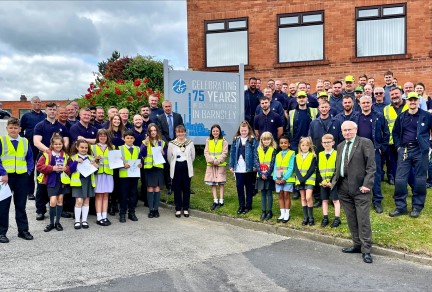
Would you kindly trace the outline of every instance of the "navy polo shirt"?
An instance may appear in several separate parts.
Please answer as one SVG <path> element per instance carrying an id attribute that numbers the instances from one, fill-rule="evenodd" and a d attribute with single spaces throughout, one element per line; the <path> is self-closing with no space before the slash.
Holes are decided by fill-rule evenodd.
<path id="1" fill-rule="evenodd" d="M 71 127 L 69 132 L 71 140 L 71 143 L 77 140 L 78 136 L 81 136 L 85 138 L 91 139 L 95 139 L 96 137 L 97 131 L 98 129 L 90 124 L 89 124 L 87 128 L 79 122 L 72 126 Z"/>
<path id="2" fill-rule="evenodd" d="M 419 116 L 419 111 L 412 115 L 407 112 L 407 113 L 404 117 L 403 121 L 401 121 L 403 130 L 401 140 L 401 146 L 405 146 L 409 143 L 417 143 L 417 131 Z"/>
<path id="3" fill-rule="evenodd" d="M 281 91 L 276 91 L 273 93 L 272 100 L 279 101 L 282 105 L 285 110 L 287 109 L 287 101 L 288 97 L 287 94 Z"/>
<path id="4" fill-rule="evenodd" d="M 249 89 L 245 90 L 244 95 L 245 99 L 249 99 L 250 107 L 250 115 L 253 116 L 255 115 L 256 109 L 259 106 L 260 102 L 260 97 L 264 95 L 263 94 L 260 90 L 256 89 L 255 92 L 253 92 L 248 88 Z"/>
<path id="5" fill-rule="evenodd" d="M 370 139 L 372 141 L 373 141 L 372 130 L 372 124 L 373 122 L 371 112 L 369 115 L 365 115 L 362 113 L 361 113 L 358 120 L 358 136 Z"/>
<path id="6" fill-rule="evenodd" d="M 151 120 L 150 118 L 148 121 L 144 121 L 144 119 L 142 124 L 143 132 L 147 133 L 145 134 L 147 135 L 148 130 L 148 126 L 152 123 L 156 123 L 156 122 Z"/>
<path id="7" fill-rule="evenodd" d="M 132 130 L 134 127 L 132 123 L 128 122 L 127 122 L 125 126 L 124 124 L 125 129 L 127 129 Z"/>
<path id="8" fill-rule="evenodd" d="M 153 121 L 157 121 L 157 116 L 158 116 L 164 113 L 163 109 L 159 108 L 150 108 L 151 112 L 150 115 L 150 119 Z"/>
<path id="9" fill-rule="evenodd" d="M 275 140 L 277 140 L 277 129 L 281 127 L 283 127 L 283 122 L 280 116 L 276 113 L 272 111 L 271 111 L 266 115 L 262 112 L 259 114 L 255 116 L 254 123 L 254 129 L 258 131 L 260 136 L 263 132 L 269 131 L 267 132 L 271 132 Z"/>
<path id="10" fill-rule="evenodd" d="M 119 146 L 124 145 L 124 142 L 122 138 L 122 133 L 119 131 L 110 131 L 110 137 L 114 147 L 115 145 L 117 150 Z"/>
<path id="11" fill-rule="evenodd" d="M 98 129 L 104 128 L 103 127 L 103 126 L 105 123 L 105 121 L 100 122 L 96 120 L 93 122 L 93 126 Z"/>
<path id="12" fill-rule="evenodd" d="M 140 147 L 142 145 L 142 141 L 146 138 L 147 134 L 147 131 L 144 130 L 144 127 L 141 132 L 136 131 L 136 130 L 134 127 L 132 130 L 134 134 L 135 140 L 133 144 Z"/>
<path id="13" fill-rule="evenodd" d="M 66 127 L 56 120 L 53 124 L 46 119 L 37 124 L 34 129 L 34 135 L 38 135 L 42 136 L 42 144 L 48 147 L 50 146 L 50 142 L 51 138 L 54 133 L 58 133 L 63 137 L 70 137 L 68 129 Z"/>
<path id="14" fill-rule="evenodd" d="M 46 119 L 46 114 L 41 111 L 38 113 L 33 110 L 31 110 L 31 111 L 24 114 L 20 120 L 21 133 L 19 134 L 23 137 L 27 138 L 30 143 L 33 144 L 33 135 L 34 129 L 37 124 L 45 119 Z"/>
<path id="15" fill-rule="evenodd" d="M 373 110 L 382 114 L 383 114 L 384 110 L 385 105 L 386 107 L 385 103 L 374 103 L 372 107 Z"/>

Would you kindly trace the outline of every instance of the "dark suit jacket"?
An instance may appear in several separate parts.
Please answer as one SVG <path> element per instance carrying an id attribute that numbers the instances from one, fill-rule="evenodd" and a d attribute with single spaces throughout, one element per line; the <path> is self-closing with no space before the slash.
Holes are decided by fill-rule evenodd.
<path id="1" fill-rule="evenodd" d="M 376 170 L 374 145 L 371 140 L 362 137 L 356 136 L 349 158 L 348 169 L 349 193 L 352 194 L 361 194 L 359 189 L 362 185 L 372 190 L 374 182 L 374 175 Z M 339 144 L 337 148 L 336 171 L 332 181 L 332 187 L 336 186 L 340 179 L 340 171 L 341 167 L 342 153 L 346 143 L 346 141 L 344 141 Z"/>
<path id="2" fill-rule="evenodd" d="M 169 128 L 167 118 L 165 114 L 165 113 L 162 114 L 158 116 L 157 117 L 157 125 L 158 125 L 162 135 L 163 139 L 167 142 L 171 141 L 171 140 L 169 136 Z M 179 125 L 183 125 L 183 120 L 181 115 L 177 113 L 173 112 L 173 136 L 175 139 L 175 128 Z"/>

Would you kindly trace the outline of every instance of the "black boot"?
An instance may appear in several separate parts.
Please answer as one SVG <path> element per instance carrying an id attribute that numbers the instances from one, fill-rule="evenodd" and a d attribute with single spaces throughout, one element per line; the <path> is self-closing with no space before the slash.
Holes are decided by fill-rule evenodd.
<path id="1" fill-rule="evenodd" d="M 136 212 L 130 212 L 128 215 L 128 219 L 130 219 L 132 221 L 138 221 L 138 219 L 135 213 Z"/>
<path id="2" fill-rule="evenodd" d="M 271 219 L 273 216 L 272 211 L 271 210 L 267 212 L 265 219 L 266 221 Z"/>
<path id="3" fill-rule="evenodd" d="M 267 215 L 266 211 L 262 211 L 262 213 L 260 219 L 262 221 L 264 221 Z"/>

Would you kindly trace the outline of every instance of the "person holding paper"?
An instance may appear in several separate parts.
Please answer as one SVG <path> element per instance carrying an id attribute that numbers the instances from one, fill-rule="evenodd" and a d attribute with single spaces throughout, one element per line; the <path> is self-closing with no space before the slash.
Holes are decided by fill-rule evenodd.
<path id="1" fill-rule="evenodd" d="M 144 160 L 144 168 L 146 172 L 147 181 L 147 198 L 149 209 L 148 217 L 150 218 L 159 217 L 158 207 L 160 202 L 160 187 L 164 185 L 164 167 L 165 159 L 162 157 L 166 155 L 167 146 L 161 135 L 160 131 L 156 124 L 153 123 L 148 126 L 148 134 L 141 147 L 141 154 Z"/>
<path id="2" fill-rule="evenodd" d="M 96 171 L 99 166 L 95 161 L 93 156 L 91 156 L 91 151 L 90 146 L 86 140 L 77 140 L 74 144 L 72 148 L 71 158 L 73 162 L 70 164 L 71 180 L 70 184 L 72 191 L 72 197 L 76 198 L 74 211 L 75 215 L 75 220 L 74 229 L 81 229 L 81 227 L 85 229 L 89 228 L 89 225 L 87 221 L 89 210 L 90 197 L 95 197 L 95 188 L 96 186 L 94 173 L 87 175 L 91 170 L 92 165 Z M 81 168 L 79 165 L 86 166 Z M 81 173 L 79 170 L 80 167 Z"/>
<path id="3" fill-rule="evenodd" d="M 3 188 L 8 184 L 13 193 L 13 197 L 15 208 L 15 215 L 18 231 L 18 237 L 28 240 L 32 240 L 33 238 L 29 231 L 29 226 L 26 211 L 26 205 L 29 183 L 29 175 L 32 171 L 34 167 L 34 161 L 31 147 L 27 139 L 19 136 L 20 128 L 18 119 L 14 118 L 9 118 L 6 128 L 8 135 L 0 137 L 0 168 L 1 182 L 0 186 Z M 12 197 L 0 198 L 0 243 L 8 243 L 9 241 L 6 235 L 9 227 L 9 213 Z"/>
<path id="4" fill-rule="evenodd" d="M 125 145 L 120 146 L 119 149 L 121 151 L 124 162 L 124 167 L 119 169 L 120 193 L 120 208 L 119 219 L 120 223 L 126 223 L 126 211 L 128 211 L 128 218 L 132 221 L 138 221 L 138 218 L 136 216 L 135 211 L 137 200 L 137 194 L 138 182 L 140 175 L 139 167 L 140 169 L 143 165 L 139 163 L 135 166 L 135 160 L 141 159 L 140 148 L 134 145 L 135 137 L 133 131 L 129 130 L 126 130 L 123 135 L 123 139 L 125 143 Z M 130 168 L 138 167 L 137 177 L 132 177 L 131 175 Z"/>
<path id="5" fill-rule="evenodd" d="M 95 206 L 97 218 L 97 224 L 101 226 L 108 226 L 112 224 L 107 217 L 108 207 L 108 194 L 112 192 L 114 187 L 113 170 L 109 167 L 109 163 L 108 158 L 109 152 L 116 148 L 112 143 L 107 130 L 105 129 L 99 129 L 96 136 L 96 144 L 91 146 L 92 151 L 95 156 L 95 161 L 99 164 L 99 168 L 95 178 L 96 183 L 95 196 L 96 194 L 95 202 Z"/>

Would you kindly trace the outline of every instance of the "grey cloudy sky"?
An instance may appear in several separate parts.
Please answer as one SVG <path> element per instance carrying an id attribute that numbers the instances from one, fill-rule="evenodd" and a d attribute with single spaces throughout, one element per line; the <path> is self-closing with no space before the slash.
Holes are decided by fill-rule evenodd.
<path id="1" fill-rule="evenodd" d="M 85 93 L 90 82 L 94 80 L 93 72 L 98 72 L 97 63 L 110 57 L 113 51 L 117 49 L 123 56 L 149 55 L 161 60 L 166 59 L 177 69 L 187 69 L 187 35 L 186 0 L 168 1 L 137 1 L 0 1 L 0 100 L 18 100 L 21 94 L 31 97 L 37 95 L 43 99 L 74 99 Z"/>

